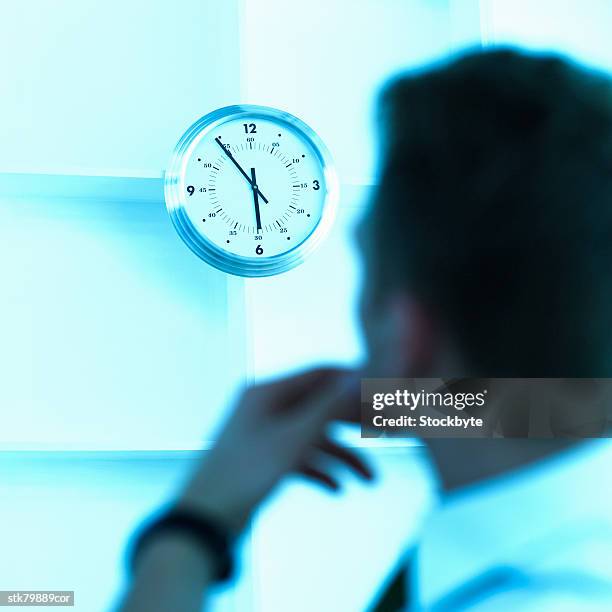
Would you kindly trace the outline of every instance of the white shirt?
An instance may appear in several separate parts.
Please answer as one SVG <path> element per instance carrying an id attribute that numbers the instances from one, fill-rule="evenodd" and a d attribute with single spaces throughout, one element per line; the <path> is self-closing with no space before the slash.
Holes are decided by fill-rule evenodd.
<path id="1" fill-rule="evenodd" d="M 445 497 L 426 519 L 417 551 L 417 563 L 412 592 L 416 595 L 418 610 L 532 611 L 545 612 L 612 610 L 612 440 L 595 440 L 584 443 L 534 465 L 480 484 L 469 486 Z"/>

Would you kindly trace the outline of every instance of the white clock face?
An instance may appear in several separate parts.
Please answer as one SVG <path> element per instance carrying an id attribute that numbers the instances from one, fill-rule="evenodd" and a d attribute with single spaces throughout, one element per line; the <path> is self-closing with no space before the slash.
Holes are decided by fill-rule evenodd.
<path id="1" fill-rule="evenodd" d="M 180 235 L 195 253 L 213 265 L 230 273 L 248 276 L 264 276 L 284 271 L 300 263 L 321 239 L 331 223 L 337 195 L 337 183 L 329 155 L 321 141 L 303 122 L 284 112 L 258 106 L 239 106 L 221 109 L 201 119 L 188 130 L 180 141 L 166 176 L 166 198 L 170 214 Z"/>

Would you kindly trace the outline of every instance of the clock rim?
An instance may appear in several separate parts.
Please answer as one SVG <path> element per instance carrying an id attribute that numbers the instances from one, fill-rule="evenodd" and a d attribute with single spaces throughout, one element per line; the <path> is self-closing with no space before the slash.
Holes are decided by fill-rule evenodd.
<path id="1" fill-rule="evenodd" d="M 334 221 L 339 195 L 339 185 L 336 169 L 331 154 L 317 133 L 299 118 L 285 111 L 273 107 L 248 104 L 241 104 L 219 108 L 201 117 L 186 130 L 175 147 L 164 175 L 164 190 L 166 207 L 175 229 L 185 244 L 201 259 L 219 270 L 241 277 L 267 277 L 288 271 L 302 263 L 317 248 L 328 233 Z M 195 146 L 211 131 L 223 124 L 243 117 L 271 119 L 289 129 L 308 142 L 315 153 L 322 169 L 326 188 L 321 214 L 315 228 L 298 244 L 280 254 L 264 257 L 247 257 L 230 253 L 210 240 L 197 229 L 185 211 L 184 178 L 186 165 Z"/>

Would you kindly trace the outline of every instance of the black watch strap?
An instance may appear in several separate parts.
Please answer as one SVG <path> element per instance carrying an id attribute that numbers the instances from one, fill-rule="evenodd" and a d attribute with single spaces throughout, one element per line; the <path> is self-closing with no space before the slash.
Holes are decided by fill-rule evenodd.
<path id="1" fill-rule="evenodd" d="M 144 526 L 136 537 L 129 559 L 132 573 L 134 571 L 142 550 L 161 533 L 171 531 L 184 533 L 205 550 L 212 559 L 214 566 L 214 581 L 219 582 L 225 582 L 233 576 L 234 566 L 232 551 L 232 543 L 233 539 L 228 529 L 222 525 L 219 521 L 200 512 L 182 508 L 174 508 Z"/>

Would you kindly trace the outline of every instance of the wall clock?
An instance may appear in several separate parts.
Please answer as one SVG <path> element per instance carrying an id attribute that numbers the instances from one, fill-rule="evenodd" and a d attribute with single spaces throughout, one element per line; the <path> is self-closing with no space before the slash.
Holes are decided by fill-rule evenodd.
<path id="1" fill-rule="evenodd" d="M 320 243 L 332 224 L 338 197 L 338 181 L 330 154 L 317 134 L 303 122 L 289 113 L 263 106 L 240 105 L 222 108 L 208 114 L 197 121 L 186 131 L 177 144 L 165 176 L 165 196 L 168 212 L 179 235 L 195 254 L 216 268 L 235 275 L 251 277 L 268 276 L 287 271 L 302 262 Z"/>

